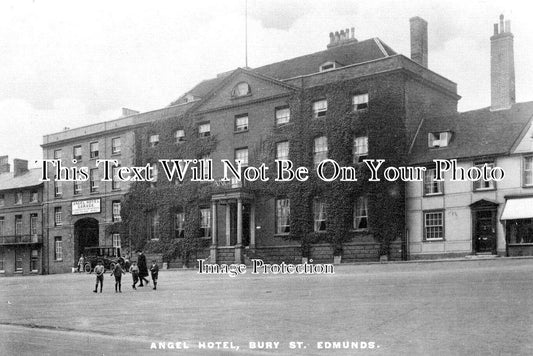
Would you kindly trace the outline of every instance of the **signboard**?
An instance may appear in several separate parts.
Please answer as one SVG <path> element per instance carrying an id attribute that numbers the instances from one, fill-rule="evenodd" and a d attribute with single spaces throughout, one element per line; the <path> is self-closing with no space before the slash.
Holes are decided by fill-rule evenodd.
<path id="1" fill-rule="evenodd" d="M 100 213 L 100 199 L 91 199 L 89 200 L 77 201 L 73 201 L 72 204 L 72 215 L 88 214 L 93 213 Z"/>

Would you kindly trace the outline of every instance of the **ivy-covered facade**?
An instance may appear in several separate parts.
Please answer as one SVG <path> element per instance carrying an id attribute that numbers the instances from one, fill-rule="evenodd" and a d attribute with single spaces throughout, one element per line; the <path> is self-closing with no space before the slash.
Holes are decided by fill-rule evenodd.
<path id="1" fill-rule="evenodd" d="M 157 174 L 156 182 L 133 182 L 122 204 L 122 223 L 114 226 L 135 247 L 163 255 L 164 261 L 194 264 L 196 258 L 209 258 L 211 262 L 227 263 L 244 262 L 250 258 L 261 258 L 267 262 L 298 262 L 305 258 L 318 262 L 333 261 L 335 255 L 347 262 L 378 260 L 382 255 L 401 260 L 406 250 L 404 185 L 403 181 L 369 181 L 370 172 L 363 159 L 386 160 L 379 170 L 406 165 L 409 144 L 423 116 L 456 113 L 458 97 L 455 84 L 392 50 L 377 38 L 360 42 L 349 40 L 317 53 L 254 69 L 239 69 L 201 83 L 170 105 L 188 104 L 188 108 L 183 114 L 154 121 L 135 130 L 135 162 L 137 166 L 153 165 Z M 184 159 L 211 160 L 213 167 L 213 182 L 193 182 L 189 173 L 181 183 L 178 179 L 168 180 L 160 160 Z M 222 160 L 239 161 L 246 167 L 267 166 L 268 181 L 223 182 L 224 168 Z M 330 159 L 349 169 L 356 181 L 325 181 L 317 176 L 315 168 L 323 159 Z M 305 181 L 275 182 L 276 159 L 290 159 L 295 167 L 308 167 L 310 177 Z M 328 163 L 325 176 L 333 174 L 332 165 Z"/>

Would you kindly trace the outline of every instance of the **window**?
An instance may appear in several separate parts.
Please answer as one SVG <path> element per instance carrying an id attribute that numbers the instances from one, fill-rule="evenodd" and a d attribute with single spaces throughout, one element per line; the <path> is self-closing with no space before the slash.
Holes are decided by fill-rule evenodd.
<path id="1" fill-rule="evenodd" d="M 180 143 L 185 141 L 185 131 L 182 129 L 178 129 L 180 130 L 176 130 L 174 134 L 175 141 L 176 143 Z"/>
<path id="2" fill-rule="evenodd" d="M 480 179 L 476 181 L 473 182 L 473 185 L 474 191 L 478 191 L 489 190 L 495 189 L 495 182 L 492 180 L 484 180 L 481 176 Z M 494 163 L 485 163 L 481 164 L 476 164 L 475 166 L 481 169 L 485 164 L 491 169 L 494 168 Z"/>
<path id="3" fill-rule="evenodd" d="M 5 259 L 4 255 L 4 251 L 2 250 L 0 250 L 0 273 L 4 273 L 5 272 L 4 259 Z"/>
<path id="4" fill-rule="evenodd" d="M 239 162 L 241 163 L 241 167 L 247 167 L 248 165 L 248 148 L 242 148 L 240 149 L 236 149 L 235 152 L 235 161 L 236 163 Z"/>
<path id="5" fill-rule="evenodd" d="M 276 234 L 286 234 L 290 232 L 290 199 L 276 199 Z"/>
<path id="6" fill-rule="evenodd" d="M 208 208 L 201 208 L 200 211 L 200 224 L 201 236 L 204 237 L 210 237 L 211 235 L 211 210 Z"/>
<path id="7" fill-rule="evenodd" d="M 430 212 L 424 212 L 424 236 L 425 240 L 442 240 L 444 237 L 444 215 L 442 211 L 434 211 Z"/>
<path id="8" fill-rule="evenodd" d="M 286 124 L 290 122 L 290 110 L 287 106 L 283 108 L 277 108 L 275 112 L 276 126 L 281 126 Z"/>
<path id="9" fill-rule="evenodd" d="M 326 117 L 327 111 L 327 100 L 323 99 L 324 100 L 315 101 L 313 104 L 313 118 L 319 118 Z"/>
<path id="10" fill-rule="evenodd" d="M 244 82 L 239 82 L 233 89 L 231 95 L 233 97 L 240 97 L 244 96 L 251 95 L 251 89 L 248 83 Z"/>
<path id="11" fill-rule="evenodd" d="M 289 141 L 285 141 L 281 142 L 276 143 L 276 159 L 279 160 L 288 160 L 289 158 Z"/>
<path id="12" fill-rule="evenodd" d="M 98 142 L 94 142 L 90 143 L 90 157 L 91 159 L 95 159 L 99 157 L 99 146 Z"/>
<path id="13" fill-rule="evenodd" d="M 326 231 L 326 221 L 327 217 L 326 212 L 326 206 L 325 202 L 321 199 L 317 198 L 315 198 L 313 202 L 314 225 L 314 231 L 317 232 Z"/>
<path id="14" fill-rule="evenodd" d="M 54 222 L 55 226 L 61 226 L 62 224 L 62 211 L 61 207 L 55 207 L 54 210 Z"/>
<path id="15" fill-rule="evenodd" d="M 119 190 L 121 187 L 121 182 L 118 177 L 118 172 L 120 167 L 113 167 L 112 172 L 112 190 Z"/>
<path id="16" fill-rule="evenodd" d="M 22 204 L 23 198 L 23 193 L 21 192 L 17 192 L 15 196 L 15 204 Z"/>
<path id="17" fill-rule="evenodd" d="M 31 254 L 30 267 L 31 272 L 38 272 L 38 258 L 39 260 L 38 250 L 31 250 Z"/>
<path id="18" fill-rule="evenodd" d="M 119 201 L 113 201 L 112 204 L 112 221 L 115 222 L 120 222 L 121 220 L 121 202 Z"/>
<path id="19" fill-rule="evenodd" d="M 357 163 L 362 162 L 362 161 L 368 154 L 368 137 L 366 136 L 360 136 L 358 137 L 354 137 L 353 142 L 353 148 L 352 152 L 353 156 L 353 163 Z"/>
<path id="20" fill-rule="evenodd" d="M 453 133 L 449 131 L 445 131 L 443 132 L 429 133 L 428 136 L 428 147 L 433 148 L 446 147 L 448 146 L 451 139 L 452 134 Z"/>
<path id="21" fill-rule="evenodd" d="M 38 234 L 38 216 L 36 213 L 32 213 L 31 215 L 30 213 L 30 234 L 33 236 Z"/>
<path id="22" fill-rule="evenodd" d="M 30 202 L 33 203 L 38 202 L 38 192 L 36 191 L 31 191 L 30 196 Z"/>
<path id="23" fill-rule="evenodd" d="M 62 196 L 62 182 L 60 181 L 54 180 L 54 196 L 57 198 Z"/>
<path id="24" fill-rule="evenodd" d="M 91 193 L 96 192 L 98 191 L 100 178 L 99 176 L 99 172 L 98 168 L 96 168 L 90 170 L 90 191 Z"/>
<path id="25" fill-rule="evenodd" d="M 60 149 L 56 149 L 58 150 L 54 150 L 53 154 L 53 158 L 57 160 L 60 160 L 62 157 L 62 150 Z"/>
<path id="26" fill-rule="evenodd" d="M 443 192 L 443 181 L 436 181 L 436 169 L 427 169 L 424 173 L 424 195 L 433 195 L 442 194 Z"/>
<path id="27" fill-rule="evenodd" d="M 505 228 L 506 226 L 506 234 L 509 238 L 509 244 L 533 244 L 533 219 L 529 218 L 527 219 L 506 220 Z"/>
<path id="28" fill-rule="evenodd" d="M 149 140 L 149 146 L 152 147 L 156 147 L 159 143 L 159 135 L 157 134 L 152 134 L 154 135 L 150 135 Z"/>
<path id="29" fill-rule="evenodd" d="M 158 180 L 158 168 L 157 163 L 152 163 L 151 165 L 152 177 L 152 181 L 150 182 L 150 186 L 153 187 L 155 187 Z"/>
<path id="30" fill-rule="evenodd" d="M 116 248 L 121 248 L 121 238 L 119 233 L 113 233 L 112 236 L 112 246 Z"/>
<path id="31" fill-rule="evenodd" d="M 62 261 L 63 259 L 62 241 L 62 237 L 55 237 L 54 240 L 54 253 L 55 251 L 54 259 L 57 261 Z"/>
<path id="32" fill-rule="evenodd" d="M 174 218 L 174 222 L 175 238 L 182 238 L 184 237 L 185 225 L 185 214 L 181 208 L 180 207 L 175 214 Z"/>
<path id="33" fill-rule="evenodd" d="M 115 137 L 117 138 L 112 138 L 111 145 L 111 153 L 114 154 L 120 154 L 121 152 L 121 138 L 119 137 Z"/>
<path id="34" fill-rule="evenodd" d="M 73 147 L 73 158 L 78 161 L 80 161 L 82 158 L 82 150 L 81 145 L 78 145 Z"/>
<path id="35" fill-rule="evenodd" d="M 368 93 L 364 93 L 366 94 L 354 95 L 352 98 L 352 110 L 355 111 L 359 111 L 364 110 L 368 108 L 368 102 L 369 96 L 368 98 Z"/>
<path id="36" fill-rule="evenodd" d="M 5 196 L 4 194 L 0 194 L 0 206 L 4 206 L 5 204 Z"/>
<path id="37" fill-rule="evenodd" d="M 21 272 L 23 271 L 22 256 L 22 251 L 18 250 L 15 249 L 15 272 Z"/>
<path id="38" fill-rule="evenodd" d="M 3 237 L 4 235 L 4 217 L 0 217 L 0 237 Z"/>
<path id="39" fill-rule="evenodd" d="M 82 190 L 82 186 L 80 181 L 74 181 L 73 184 L 73 194 L 76 195 L 80 195 Z"/>
<path id="40" fill-rule="evenodd" d="M 323 136 L 314 139 L 314 156 L 313 160 L 315 168 L 317 167 L 319 163 L 326 159 L 327 159 L 328 148 L 327 143 L 327 137 Z"/>
<path id="41" fill-rule="evenodd" d="M 356 197 L 354 204 L 354 215 L 353 228 L 356 230 L 362 230 L 368 228 L 368 202 L 367 197 L 363 196 L 359 196 L 361 197 Z"/>
<path id="42" fill-rule="evenodd" d="M 336 68 L 336 63 L 334 62 L 326 62 L 319 67 L 319 71 L 321 72 L 331 70 Z"/>
<path id="43" fill-rule="evenodd" d="M 203 123 L 198 126 L 199 137 L 209 137 L 210 135 L 210 123 Z"/>
<path id="44" fill-rule="evenodd" d="M 147 227 L 148 234 L 148 238 L 151 240 L 158 240 L 159 238 L 159 214 L 157 211 L 153 211 L 148 213 L 148 229 Z"/>
<path id="45" fill-rule="evenodd" d="M 22 234 L 22 215 L 15 215 L 15 226 L 14 233 L 15 231 L 15 236 L 21 236 Z"/>
<path id="46" fill-rule="evenodd" d="M 523 185 L 526 186 L 533 186 L 533 156 L 528 156 L 530 157 L 524 157 L 523 170 Z"/>
<path id="47" fill-rule="evenodd" d="M 235 116 L 235 130 L 236 132 L 247 131 L 248 129 L 248 115 L 246 114 L 242 115 Z"/>
<path id="48" fill-rule="evenodd" d="M 204 161 L 203 170 L 203 178 L 205 178 L 209 177 L 210 171 L 208 162 L 211 158 L 210 159 L 210 155 L 205 155 L 200 159 Z"/>

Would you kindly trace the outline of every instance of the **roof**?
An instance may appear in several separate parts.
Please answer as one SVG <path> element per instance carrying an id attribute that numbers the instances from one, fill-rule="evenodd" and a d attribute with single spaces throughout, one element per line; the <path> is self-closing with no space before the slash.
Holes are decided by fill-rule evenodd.
<path id="1" fill-rule="evenodd" d="M 332 47 L 326 50 L 278 62 L 253 69 L 251 71 L 273 79 L 282 80 L 300 76 L 319 72 L 319 67 L 326 62 L 336 62 L 344 66 L 366 62 L 394 55 L 397 53 L 377 38 L 374 38 L 366 40 Z M 219 76 L 219 77 L 206 80 L 201 82 L 185 94 L 190 94 L 196 97 L 202 98 L 223 81 L 226 76 Z M 184 95 L 169 105 L 176 105 Z"/>
<path id="2" fill-rule="evenodd" d="M 19 189 L 29 187 L 33 187 L 39 185 L 43 183 L 40 179 L 41 178 L 42 170 L 41 168 L 36 168 L 28 170 L 26 173 L 15 177 L 13 172 L 4 173 L 0 174 L 0 191 L 5 190 Z"/>
<path id="3" fill-rule="evenodd" d="M 533 117 L 533 102 L 515 104 L 507 110 L 491 111 L 489 107 L 448 116 L 434 117 L 425 118 L 416 136 L 411 150 L 410 163 L 428 163 L 435 159 L 461 159 L 487 156 L 506 155 L 510 153 L 514 144 L 520 137 Z M 453 135 L 448 147 L 434 148 L 428 148 L 428 133 L 451 131 Z"/>

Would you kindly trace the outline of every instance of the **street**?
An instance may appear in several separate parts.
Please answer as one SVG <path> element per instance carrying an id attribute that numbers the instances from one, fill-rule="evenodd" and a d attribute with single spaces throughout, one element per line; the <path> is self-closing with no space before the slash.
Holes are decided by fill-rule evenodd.
<path id="1" fill-rule="evenodd" d="M 451 355 L 492 354 L 533 355 L 533 259 L 497 259 L 485 260 L 422 263 L 402 263 L 336 266 L 334 275 L 257 275 L 245 274 L 232 278 L 226 275 L 198 275 L 194 269 L 161 271 L 157 291 L 150 286 L 133 290 L 129 273 L 123 277 L 122 293 L 114 293 L 114 278 L 106 274 L 103 294 L 93 292 L 95 276 L 87 274 L 72 274 L 0 278 L 0 355 L 48 355 L 95 355 L 149 354 L 218 355 L 292 355 L 368 355 Z"/>

